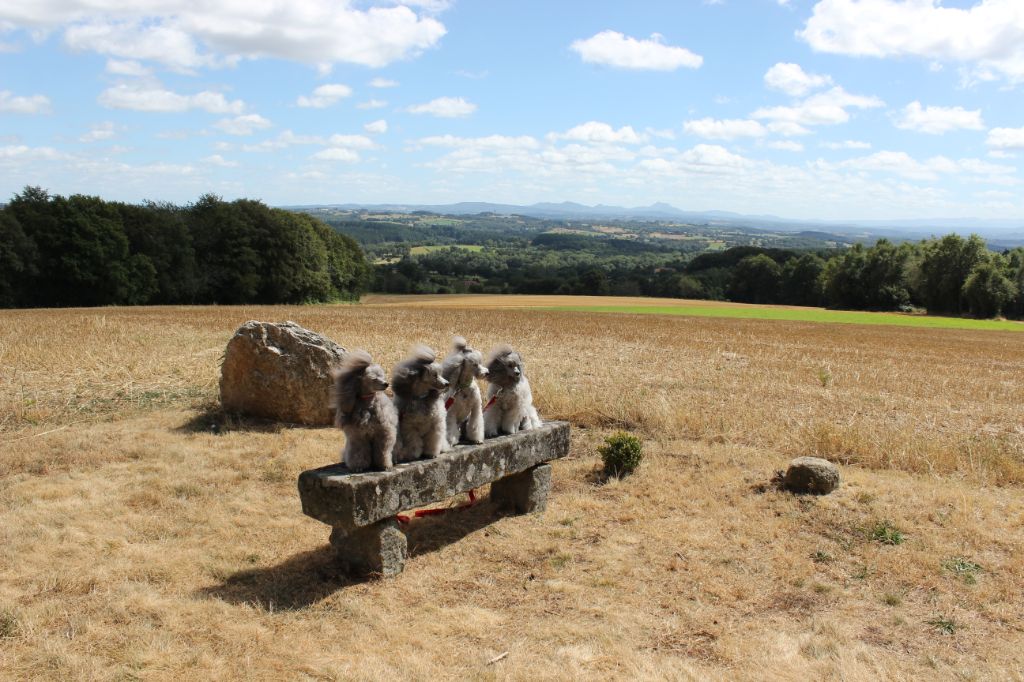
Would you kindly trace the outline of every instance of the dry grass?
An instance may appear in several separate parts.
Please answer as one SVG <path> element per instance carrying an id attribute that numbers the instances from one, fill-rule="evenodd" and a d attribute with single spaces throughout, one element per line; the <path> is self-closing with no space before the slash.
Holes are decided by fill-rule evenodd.
<path id="1" fill-rule="evenodd" d="M 328 307 L 4 311 L 0 339 L 0 677 L 70 679 L 423 679 L 664 678 L 689 679 L 1024 679 L 1023 557 L 1024 357 L 1016 334 L 488 309 L 381 305 Z M 329 430 L 252 427 L 207 412 L 215 398 L 219 355 L 235 327 L 249 318 L 296 321 L 393 364 L 418 339 L 443 347 L 456 331 L 480 347 L 508 339 L 523 351 L 542 413 L 576 423 L 572 456 L 556 464 L 554 494 L 545 516 L 498 519 L 487 503 L 449 518 L 417 521 L 409 532 L 414 554 L 404 575 L 388 582 L 351 583 L 331 567 L 324 526 L 300 515 L 294 483 L 298 471 L 336 458 L 341 436 Z M 849 464 L 841 491 L 824 499 L 796 498 L 761 486 L 794 454 L 815 453 Z M 600 486 L 593 475 L 601 437 L 619 426 L 641 431 L 649 458 L 636 476 Z M 902 545 L 887 545 L 871 538 L 883 521 L 907 535 Z M 973 584 L 947 566 L 979 564 Z"/>

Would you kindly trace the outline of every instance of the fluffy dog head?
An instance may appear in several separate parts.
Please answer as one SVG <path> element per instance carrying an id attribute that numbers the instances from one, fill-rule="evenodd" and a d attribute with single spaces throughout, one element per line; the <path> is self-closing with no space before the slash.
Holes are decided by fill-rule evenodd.
<path id="1" fill-rule="evenodd" d="M 521 355 L 506 343 L 493 348 L 489 355 L 486 367 L 488 371 L 488 380 L 502 388 L 509 388 L 518 383 L 524 374 L 525 367 Z"/>
<path id="2" fill-rule="evenodd" d="M 392 375 L 392 384 L 395 395 L 408 399 L 424 397 L 433 392 L 439 392 L 448 386 L 449 382 L 442 375 L 442 369 L 440 364 L 436 362 L 436 353 L 428 347 L 420 345 L 413 349 L 412 355 L 394 368 Z"/>
<path id="3" fill-rule="evenodd" d="M 480 352 L 470 347 L 464 338 L 456 335 L 453 340 L 453 350 L 445 359 L 442 365 L 442 376 L 457 388 L 461 389 L 470 385 L 475 378 L 487 376 L 488 371 L 483 365 L 483 357 Z"/>
<path id="4" fill-rule="evenodd" d="M 335 412 L 335 423 L 340 426 L 343 418 L 355 409 L 356 401 L 361 397 L 371 396 L 375 392 L 385 390 L 388 386 L 384 369 L 379 365 L 374 363 L 371 356 L 364 350 L 356 350 L 347 354 L 342 365 L 332 373 L 334 380 L 331 397 L 331 405 Z"/>

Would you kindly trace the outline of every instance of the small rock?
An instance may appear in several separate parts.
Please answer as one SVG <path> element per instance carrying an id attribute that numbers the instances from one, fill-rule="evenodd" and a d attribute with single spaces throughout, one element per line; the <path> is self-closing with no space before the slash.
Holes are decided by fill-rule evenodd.
<path id="1" fill-rule="evenodd" d="M 786 472 L 783 481 L 784 488 L 795 493 L 828 494 L 838 487 L 840 480 L 839 467 L 825 459 L 814 457 L 800 457 L 793 460 Z"/>
<path id="2" fill-rule="evenodd" d="M 346 350 L 331 340 L 290 321 L 278 324 L 250 321 L 240 327 L 227 345 L 223 362 L 220 384 L 221 403 L 224 410 L 278 421 L 311 425 L 329 425 L 334 421 L 329 401 L 332 368 L 342 363 Z"/>

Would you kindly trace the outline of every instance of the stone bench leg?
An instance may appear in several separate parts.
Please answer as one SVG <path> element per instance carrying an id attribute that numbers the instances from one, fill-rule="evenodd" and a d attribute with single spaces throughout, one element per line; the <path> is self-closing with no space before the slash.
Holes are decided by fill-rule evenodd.
<path id="1" fill-rule="evenodd" d="M 331 530 L 330 541 L 337 552 L 339 560 L 344 564 L 349 572 L 359 575 L 368 575 L 377 574 L 387 577 L 397 575 L 403 571 L 408 553 L 408 544 L 405 534 L 399 529 L 395 519 L 387 519 L 349 533 L 336 527 Z"/>
<path id="2" fill-rule="evenodd" d="M 490 492 L 491 499 L 501 507 L 514 510 L 518 513 L 526 513 L 541 512 L 545 510 L 548 496 L 551 486 L 551 465 L 544 463 L 535 466 L 525 471 L 507 476 L 493 483 Z"/>

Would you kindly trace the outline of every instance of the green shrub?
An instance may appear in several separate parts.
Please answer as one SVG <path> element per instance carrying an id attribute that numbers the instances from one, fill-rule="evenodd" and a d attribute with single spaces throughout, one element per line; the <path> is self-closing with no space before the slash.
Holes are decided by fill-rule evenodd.
<path id="1" fill-rule="evenodd" d="M 962 557 L 953 557 L 942 564 L 943 568 L 961 579 L 966 583 L 970 585 L 976 584 L 977 580 L 977 574 L 982 571 L 982 567 L 978 564 Z"/>
<path id="2" fill-rule="evenodd" d="M 875 524 L 871 531 L 871 538 L 878 543 L 886 545 L 899 545 L 903 543 L 905 539 L 905 534 L 888 520 L 884 520 Z"/>
<path id="3" fill-rule="evenodd" d="M 629 474 L 636 470 L 643 458 L 642 443 L 640 439 L 630 434 L 621 431 L 605 439 L 605 445 L 597 448 L 602 458 L 605 474 L 610 476 L 621 477 Z"/>

